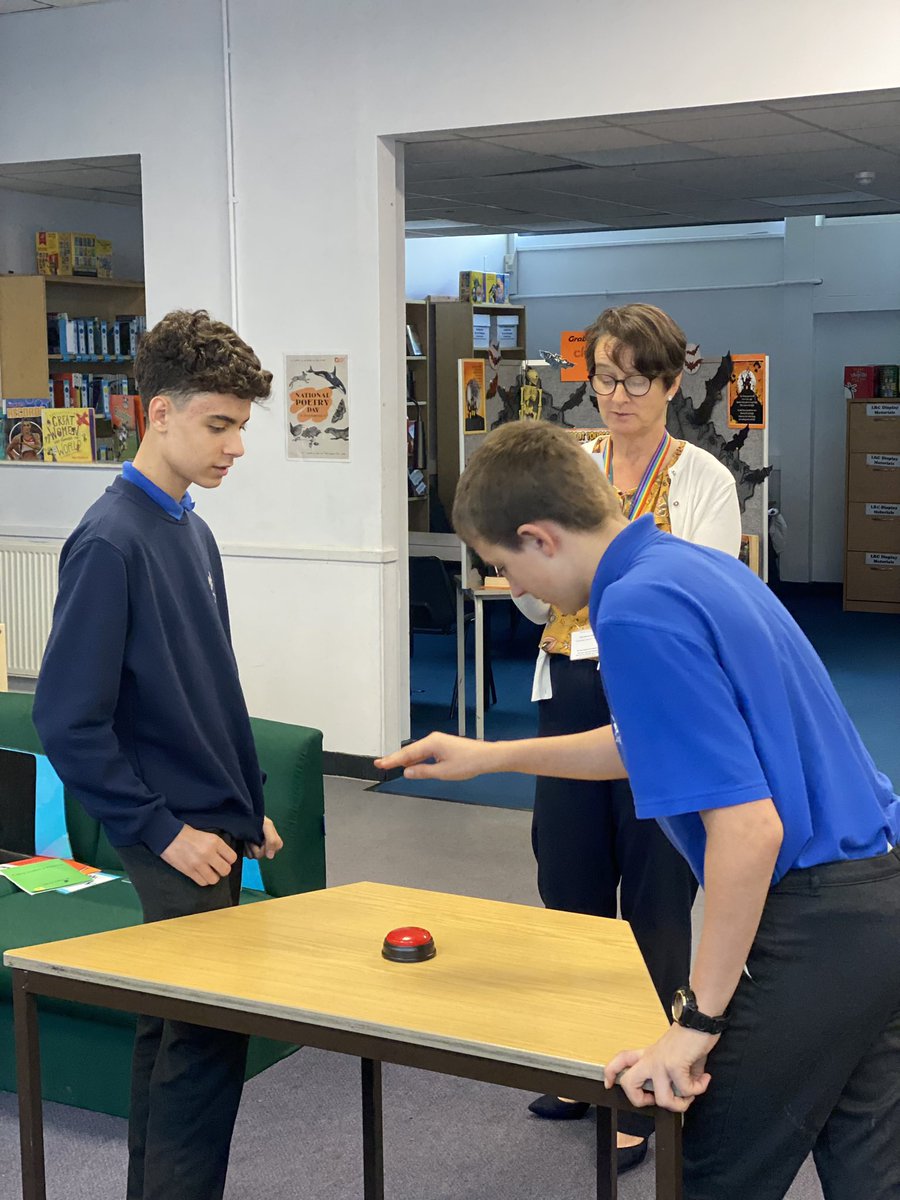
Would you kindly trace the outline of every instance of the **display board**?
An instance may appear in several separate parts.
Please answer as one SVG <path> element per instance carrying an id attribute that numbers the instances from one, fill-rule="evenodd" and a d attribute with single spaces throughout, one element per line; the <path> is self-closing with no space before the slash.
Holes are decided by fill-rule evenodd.
<path id="1" fill-rule="evenodd" d="M 694 359 L 670 405 L 667 426 L 670 434 L 707 450 L 726 466 L 734 476 L 741 510 L 743 541 L 741 557 L 766 580 L 767 576 L 768 466 L 768 361 L 765 355 L 729 355 Z M 604 429 L 593 390 L 587 381 L 565 382 L 561 377 L 561 367 L 541 360 L 503 361 L 489 370 L 478 408 L 479 417 L 483 415 L 483 428 L 466 427 L 465 415 L 472 412 L 472 386 L 462 382 L 471 378 L 464 365 L 470 360 L 460 360 L 460 463 L 463 468 L 490 431 L 507 422 L 522 419 L 549 420 L 569 430 L 582 441 L 591 441 Z M 480 581 L 479 564 L 463 544 L 462 574 L 471 587 Z M 745 416 L 752 409 L 758 424 L 736 426 L 735 417 Z"/>

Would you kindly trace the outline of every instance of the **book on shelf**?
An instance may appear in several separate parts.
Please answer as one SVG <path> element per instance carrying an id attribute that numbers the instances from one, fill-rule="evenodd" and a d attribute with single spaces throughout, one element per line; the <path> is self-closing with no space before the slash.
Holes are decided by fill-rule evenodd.
<path id="1" fill-rule="evenodd" d="M 42 417 L 43 443 L 43 458 L 45 462 L 70 463 L 91 463 L 95 461 L 95 413 L 93 408 L 87 407 L 75 408 L 48 408 Z"/>
<path id="2" fill-rule="evenodd" d="M 423 352 L 421 344 L 416 331 L 412 325 L 407 324 L 406 329 L 407 351 L 410 356 L 419 357 L 423 357 Z"/>
<path id="3" fill-rule="evenodd" d="M 40 462 L 43 458 L 42 416 L 33 414 L 22 417 L 6 415 L 2 420 L 3 458 L 13 462 Z M 34 412 L 41 413 L 49 410 L 37 408 Z"/>
<path id="4" fill-rule="evenodd" d="M 115 442 L 115 460 L 120 461 L 134 458 L 138 448 L 143 418 L 138 416 L 138 408 L 142 408 L 139 395 L 114 393 L 110 397 L 110 414 Z"/>

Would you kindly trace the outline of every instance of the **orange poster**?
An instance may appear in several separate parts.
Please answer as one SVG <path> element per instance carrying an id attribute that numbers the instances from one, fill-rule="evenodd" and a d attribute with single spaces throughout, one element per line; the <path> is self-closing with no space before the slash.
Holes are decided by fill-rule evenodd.
<path id="1" fill-rule="evenodd" d="M 485 386 L 485 359 L 460 359 L 459 364 L 459 378 L 462 428 L 466 434 L 486 432 Z"/>
<path id="2" fill-rule="evenodd" d="M 767 358 L 762 355 L 732 355 L 732 371 L 727 390 L 728 427 L 732 429 L 748 428 L 759 430 L 766 428 L 767 374 Z"/>
<path id="3" fill-rule="evenodd" d="M 561 334 L 560 347 L 561 358 L 575 364 L 571 367 L 561 367 L 560 376 L 561 380 L 565 382 L 578 382 L 588 380 L 588 374 L 584 356 L 585 340 L 585 334 L 583 330 L 577 331 L 566 331 Z"/>

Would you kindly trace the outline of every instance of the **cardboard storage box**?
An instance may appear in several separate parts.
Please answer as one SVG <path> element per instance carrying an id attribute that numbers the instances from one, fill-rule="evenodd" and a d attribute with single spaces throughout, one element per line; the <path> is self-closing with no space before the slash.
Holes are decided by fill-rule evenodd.
<path id="1" fill-rule="evenodd" d="M 500 349 L 512 350 L 518 346 L 518 316 L 499 315 L 495 318 L 497 330 L 497 339 Z"/>
<path id="2" fill-rule="evenodd" d="M 893 502 L 900 502 L 900 453 L 873 453 L 851 452 L 849 456 L 848 493 L 848 501 Z"/>
<path id="3" fill-rule="evenodd" d="M 473 348 L 478 349 L 487 349 L 490 343 L 491 323 L 491 319 L 489 314 L 474 313 L 472 321 L 473 327 Z"/>
<path id="4" fill-rule="evenodd" d="M 848 505 L 847 524 L 847 551 L 854 551 L 891 553 L 900 554 L 900 501 L 894 503 L 853 501 Z"/>
<path id="5" fill-rule="evenodd" d="M 849 406 L 849 446 L 852 451 L 869 452 L 900 453 L 900 401 L 875 401 L 851 402 Z"/>
<path id="6" fill-rule="evenodd" d="M 847 600 L 900 604 L 900 554 L 849 551 L 847 555 L 846 564 L 845 596 Z"/>

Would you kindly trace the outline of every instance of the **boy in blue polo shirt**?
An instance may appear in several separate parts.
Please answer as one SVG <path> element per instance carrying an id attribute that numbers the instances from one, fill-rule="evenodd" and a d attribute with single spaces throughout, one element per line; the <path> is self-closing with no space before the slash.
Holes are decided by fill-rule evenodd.
<path id="1" fill-rule="evenodd" d="M 221 559 L 211 531 L 197 515 L 187 487 L 217 488 L 243 453 L 242 434 L 254 402 L 269 396 L 272 375 L 232 329 L 203 312 L 171 312 L 141 339 L 134 370 L 146 410 L 147 432 L 135 458 L 89 510 L 63 547 L 53 625 L 36 690 L 34 720 L 47 754 L 66 786 L 104 827 L 139 895 L 146 922 L 224 908 L 239 902 L 242 855 L 273 857 L 283 843 L 264 811 L 263 782 L 232 646 Z M 133 1065 L 129 1127 L 128 1200 L 221 1200 L 231 1138 L 243 1084 L 248 1041 L 240 1034 L 143 1016 L 138 1019 Z"/>
<path id="2" fill-rule="evenodd" d="M 781 1200 L 807 1154 L 813 1153 L 827 1200 L 896 1200 L 900 1192 L 900 850 L 900 800 L 872 762 L 817 656 L 793 620 L 762 582 L 737 560 L 657 531 L 651 517 L 627 524 L 609 485 L 568 434 L 544 422 L 517 422 L 495 431 L 473 457 L 458 487 L 453 520 L 459 535 L 508 578 L 514 595 L 529 593 L 571 612 L 588 603 L 613 719 L 612 726 L 566 737 L 486 744 L 434 734 L 378 762 L 382 768 L 405 766 L 408 778 L 467 778 L 486 771 L 511 771 L 577 778 L 630 778 L 639 817 L 657 819 L 705 888 L 705 921 L 691 977 L 673 996 L 673 1025 L 653 1047 L 622 1051 L 606 1066 L 606 1086 L 619 1082 L 634 1105 L 654 1103 L 684 1114 L 685 1200 Z"/>

